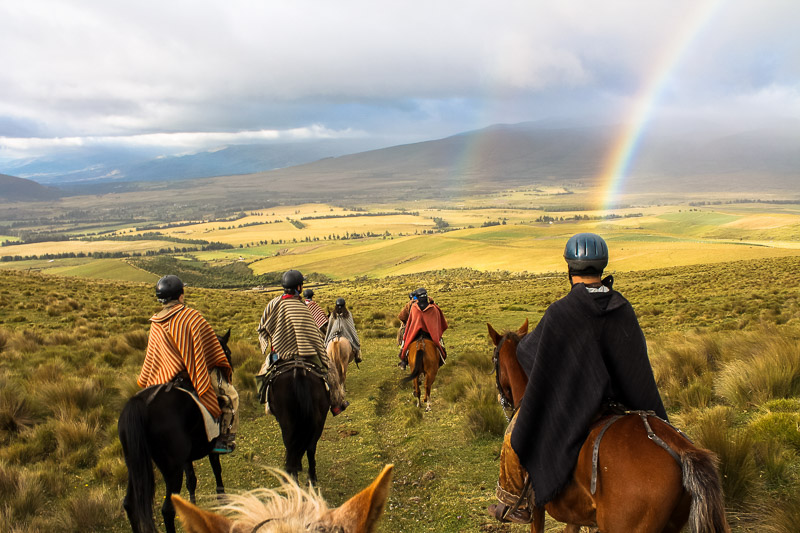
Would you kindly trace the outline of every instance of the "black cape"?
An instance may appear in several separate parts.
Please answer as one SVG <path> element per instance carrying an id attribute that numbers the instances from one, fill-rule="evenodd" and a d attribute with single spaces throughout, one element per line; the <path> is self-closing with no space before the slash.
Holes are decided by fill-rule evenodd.
<path id="1" fill-rule="evenodd" d="M 667 415 L 658 391 L 647 354 L 645 339 L 631 304 L 618 292 L 590 293 L 582 283 L 574 285 L 570 293 L 550 306 L 533 332 L 524 337 L 517 350 L 518 358 L 529 379 L 511 438 L 511 445 L 531 477 L 537 507 L 554 499 L 569 482 L 581 448 L 587 436 L 591 423 L 605 401 L 614 400 L 632 409 L 653 411 L 666 421 Z"/>

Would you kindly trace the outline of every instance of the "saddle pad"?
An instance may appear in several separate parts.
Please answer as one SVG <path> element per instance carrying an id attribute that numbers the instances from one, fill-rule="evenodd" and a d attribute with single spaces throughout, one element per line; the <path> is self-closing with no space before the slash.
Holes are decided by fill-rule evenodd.
<path id="1" fill-rule="evenodd" d="M 175 387 L 179 390 L 189 395 L 195 402 L 200 409 L 202 414 L 209 443 L 220 435 L 220 428 L 219 421 L 213 418 L 208 410 L 200 401 L 196 393 L 188 391 L 179 387 Z"/>

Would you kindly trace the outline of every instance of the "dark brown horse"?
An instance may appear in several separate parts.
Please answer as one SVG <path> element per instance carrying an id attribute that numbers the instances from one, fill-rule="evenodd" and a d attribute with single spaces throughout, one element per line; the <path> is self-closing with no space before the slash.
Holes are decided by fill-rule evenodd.
<path id="1" fill-rule="evenodd" d="M 440 356 L 436 344 L 421 332 L 412 343 L 409 348 L 408 362 L 412 370 L 411 374 L 402 380 L 406 382 L 413 380 L 414 386 L 414 395 L 417 400 L 417 407 L 421 407 L 420 375 L 425 375 L 425 394 L 424 399 L 426 406 L 426 411 L 430 411 L 430 396 L 432 384 L 434 383 L 440 364 Z"/>
<path id="2" fill-rule="evenodd" d="M 570 524 L 565 531 L 578 532 L 581 526 L 594 526 L 604 533 L 678 533 L 688 520 L 692 531 L 698 533 L 729 533 L 730 529 L 725 518 L 723 495 L 713 452 L 698 448 L 671 426 L 654 416 L 642 415 L 637 412 L 618 417 L 611 425 L 607 425 L 609 417 L 601 418 L 591 429 L 581 449 L 571 482 L 556 499 L 546 504 L 544 509 L 533 508 L 531 532 L 544 532 L 544 511 L 558 521 Z M 519 331 L 499 334 L 488 324 L 489 335 L 496 348 L 493 355 L 499 395 L 516 409 L 520 405 L 528 380 L 516 357 L 517 345 L 528 331 L 527 319 Z M 605 429 L 598 450 L 596 490 L 592 495 L 593 453 L 598 436 Z M 644 421 L 648 423 L 655 435 L 677 454 L 677 459 L 649 438 Z"/>

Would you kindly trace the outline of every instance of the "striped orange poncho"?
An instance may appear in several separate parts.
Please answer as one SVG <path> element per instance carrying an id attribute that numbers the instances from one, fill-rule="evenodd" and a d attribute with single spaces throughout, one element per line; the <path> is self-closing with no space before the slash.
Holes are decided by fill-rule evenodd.
<path id="1" fill-rule="evenodd" d="M 179 372 L 186 370 L 201 402 L 216 419 L 221 413 L 216 396 L 211 384 L 209 370 L 219 366 L 230 381 L 232 371 L 224 352 L 212 328 L 198 311 L 181 304 L 166 308 L 151 318 L 151 326 L 145 360 L 137 382 L 141 388 L 170 382 Z"/>

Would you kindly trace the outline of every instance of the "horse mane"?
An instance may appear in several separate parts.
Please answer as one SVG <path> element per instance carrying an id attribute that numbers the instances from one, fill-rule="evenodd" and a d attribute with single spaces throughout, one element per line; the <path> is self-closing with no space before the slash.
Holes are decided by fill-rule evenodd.
<path id="1" fill-rule="evenodd" d="M 295 480 L 283 471 L 269 468 L 268 472 L 274 476 L 281 484 L 277 489 L 260 488 L 238 494 L 229 494 L 224 496 L 223 504 L 216 507 L 215 510 L 227 516 L 235 523 L 232 531 L 251 532 L 258 526 L 257 533 L 281 533 L 315 531 L 330 531 L 317 524 L 328 511 L 329 507 L 318 491 L 311 487 L 307 490 L 300 487 Z"/>

